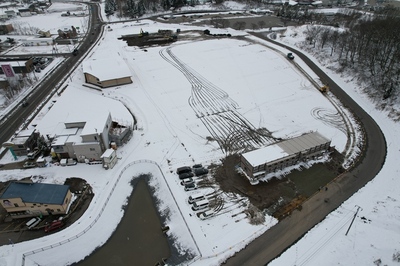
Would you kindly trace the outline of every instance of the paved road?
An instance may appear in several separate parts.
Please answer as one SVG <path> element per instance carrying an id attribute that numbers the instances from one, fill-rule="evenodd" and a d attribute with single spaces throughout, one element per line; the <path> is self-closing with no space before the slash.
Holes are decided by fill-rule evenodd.
<path id="1" fill-rule="evenodd" d="M 278 256 L 293 244 L 314 226 L 324 219 L 327 215 L 338 207 L 379 173 L 385 161 L 386 155 L 386 141 L 380 129 L 373 119 L 355 102 L 332 80 L 310 60 L 306 56 L 299 52 L 290 48 L 286 47 L 287 49 L 292 51 L 305 62 L 323 80 L 329 83 L 331 91 L 337 97 L 341 100 L 343 104 L 353 111 L 355 115 L 363 124 L 366 136 L 366 142 L 364 155 L 356 166 L 350 171 L 342 175 L 329 184 L 327 191 L 321 191 L 303 204 L 301 211 L 294 211 L 291 216 L 287 217 L 254 241 L 241 251 L 227 261 L 225 265 L 265 265 Z M 254 33 L 255 36 L 266 39 L 266 35 L 262 33 Z M 283 46 L 285 45 L 271 41 L 276 44 Z M 330 199 L 327 204 L 324 199 Z M 362 201 L 358 204 L 362 207 Z"/>
<path id="2" fill-rule="evenodd" d="M 22 107 L 21 105 L 17 105 L 11 112 L 3 117 L 0 121 L 0 126 L 2 130 L 0 132 L 0 145 L 10 139 L 20 127 L 23 123 L 27 123 L 26 119 L 30 116 L 35 113 L 37 107 L 45 100 L 48 95 L 55 92 L 54 89 L 58 84 L 58 83 L 64 79 L 66 75 L 80 59 L 80 57 L 84 54 L 83 52 L 90 48 L 92 44 L 89 42 L 92 40 L 98 39 L 102 31 L 100 25 L 98 7 L 96 4 L 90 4 L 91 8 L 91 18 L 90 29 L 88 35 L 92 37 L 86 38 L 81 44 L 79 49 L 81 52 L 76 56 L 69 55 L 69 57 L 52 72 L 48 77 L 43 79 L 33 92 L 24 99 L 30 104 L 26 107 Z M 22 55 L 20 56 L 26 57 L 26 55 Z M 2 57 L 8 57 L 7 55 Z"/>

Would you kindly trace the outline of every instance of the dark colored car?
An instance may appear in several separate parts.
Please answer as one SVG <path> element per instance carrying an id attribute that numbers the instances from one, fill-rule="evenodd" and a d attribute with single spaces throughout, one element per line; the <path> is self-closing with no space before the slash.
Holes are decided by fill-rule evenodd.
<path id="1" fill-rule="evenodd" d="M 202 164 L 195 164 L 195 166 L 194 164 L 192 168 L 194 169 L 195 168 L 203 168 Z"/>
<path id="2" fill-rule="evenodd" d="M 208 172 L 208 169 L 202 168 L 195 168 L 194 170 L 194 174 L 197 176 L 201 176 L 207 174 L 208 174 L 209 170 Z"/>
<path id="3" fill-rule="evenodd" d="M 186 184 L 184 188 L 185 191 L 188 191 L 197 189 L 197 185 L 194 183 L 189 183 L 191 184 Z"/>
<path id="4" fill-rule="evenodd" d="M 64 223 L 62 221 L 58 220 L 56 221 L 54 221 L 50 224 L 45 226 L 45 231 L 46 233 L 52 231 L 53 231 L 60 228 L 64 226 Z"/>
<path id="5" fill-rule="evenodd" d="M 293 60 L 294 58 L 294 57 L 292 53 L 288 53 L 287 56 L 288 59 Z"/>
<path id="6" fill-rule="evenodd" d="M 189 178 L 194 176 L 195 175 L 191 172 L 189 172 L 185 173 L 179 174 L 179 179 L 184 179 Z"/>
<path id="7" fill-rule="evenodd" d="M 79 52 L 78 49 L 74 49 L 72 53 L 75 57 L 78 53 Z"/>
<path id="8" fill-rule="evenodd" d="M 192 171 L 190 167 L 188 166 L 184 166 L 177 168 L 176 174 L 177 173 L 179 175 L 185 173 L 191 172 Z"/>

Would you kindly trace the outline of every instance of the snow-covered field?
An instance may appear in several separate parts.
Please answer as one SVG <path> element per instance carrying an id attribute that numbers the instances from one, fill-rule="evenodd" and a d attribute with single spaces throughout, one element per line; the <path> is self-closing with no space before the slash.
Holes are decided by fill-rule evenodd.
<path id="1" fill-rule="evenodd" d="M 170 209 L 169 233 L 177 240 L 178 250 L 189 251 L 197 256 L 193 265 L 217 265 L 237 251 L 278 221 L 267 215 L 265 224 L 251 226 L 242 213 L 244 206 L 232 202 L 224 212 L 204 222 L 195 217 L 186 200 L 191 193 L 183 191 L 174 172 L 177 167 L 184 165 L 216 163 L 225 156 L 216 142 L 207 140 L 211 135 L 197 115 L 205 109 L 198 109 L 190 100 L 194 88 L 221 93 L 225 96 L 215 102 L 218 108 L 226 108 L 246 119 L 256 128 L 264 127 L 273 133 L 274 137 L 289 138 L 315 129 L 332 140 L 332 144 L 342 151 L 347 141 L 342 131 L 333 124 L 326 123 L 317 113 L 334 113 L 335 109 L 285 57 L 285 51 L 273 50 L 265 46 L 265 42 L 250 37 L 244 32 L 225 30 L 220 32 L 247 37 L 243 39 L 200 40 L 199 33 L 192 30 L 205 30 L 199 27 L 156 23 L 152 21 L 112 24 L 113 31 L 106 31 L 103 39 L 97 47 L 87 55 L 87 59 L 113 58 L 117 57 L 125 62 L 132 75 L 133 84 L 106 89 L 102 93 L 83 86 L 84 78 L 80 65 L 68 81 L 68 87 L 51 109 L 45 107 L 32 124 L 36 124 L 39 131 L 47 131 L 45 120 L 57 116 L 56 109 L 68 110 L 68 97 L 75 97 L 80 104 L 90 103 L 93 110 L 107 106 L 112 114 L 113 119 L 133 122 L 124 105 L 128 106 L 138 120 L 137 129 L 129 143 L 117 150 L 119 161 L 112 170 L 103 170 L 100 165 L 79 165 L 71 167 L 50 166 L 41 169 L 2 171 L 1 180 L 20 179 L 28 175 L 40 175 L 46 178 L 42 182 L 61 183 L 70 176 L 80 177 L 88 181 L 93 188 L 95 196 L 89 208 L 77 223 L 52 235 L 35 240 L 0 247 L 0 265 L 21 265 L 22 255 L 27 254 L 24 265 L 66 265 L 82 259 L 99 245 L 106 242 L 122 217 L 122 210 L 111 206 L 122 206 L 133 189 L 128 184 L 134 174 L 148 171 L 153 173 L 152 185 L 157 187 L 157 197 L 162 199 L 161 210 Z M 385 264 L 391 265 L 391 255 L 399 249 L 399 216 L 396 189 L 396 179 L 399 169 L 395 161 L 399 156 L 398 125 L 387 119 L 386 114 L 376 111 L 367 99 L 354 90 L 354 85 L 326 70 L 353 97 L 375 118 L 382 128 L 387 139 L 389 151 L 385 166 L 377 178 L 348 201 L 272 264 L 277 265 L 368 265 L 380 257 Z M 141 30 L 155 32 L 159 29 L 180 29 L 185 39 L 166 47 L 148 47 L 146 52 L 136 47 L 128 47 L 125 42 L 116 39 L 122 35 Z M 345 230 L 341 222 L 351 216 L 354 205 L 363 207 L 359 214 L 372 221 L 357 219 L 347 238 L 339 230 Z M 58 246 L 32 255 L 28 252 L 53 245 Z M 60 246 L 56 245 L 85 231 L 80 237 Z M 297 62 L 314 78 L 314 74 L 300 62 Z M 1 162 L 11 161 L 11 156 L 6 156 Z M 236 222 L 231 216 L 241 214 Z M 193 80 L 193 76 L 198 81 L 192 89 Z"/>

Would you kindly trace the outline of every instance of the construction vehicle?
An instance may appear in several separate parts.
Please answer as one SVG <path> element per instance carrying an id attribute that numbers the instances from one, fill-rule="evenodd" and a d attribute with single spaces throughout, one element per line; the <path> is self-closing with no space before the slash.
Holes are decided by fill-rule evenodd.
<path id="1" fill-rule="evenodd" d="M 141 28 L 140 31 L 139 37 L 148 36 L 149 34 L 150 33 L 143 31 Z"/>
<path id="2" fill-rule="evenodd" d="M 320 92 L 325 93 L 329 91 L 329 86 L 327 85 L 323 85 L 323 86 L 319 88 Z"/>

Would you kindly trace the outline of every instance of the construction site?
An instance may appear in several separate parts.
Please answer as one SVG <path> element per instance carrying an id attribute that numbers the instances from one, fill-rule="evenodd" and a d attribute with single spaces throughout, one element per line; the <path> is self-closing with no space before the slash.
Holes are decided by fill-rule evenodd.
<path id="1" fill-rule="evenodd" d="M 171 43 L 176 41 L 179 31 L 174 32 L 171 30 L 161 30 L 161 29 L 156 33 L 151 33 L 144 31 L 141 29 L 139 34 L 136 34 L 122 35 L 119 39 L 127 42 L 128 46 L 139 46 L 139 47 L 155 45 L 163 45 Z"/>

